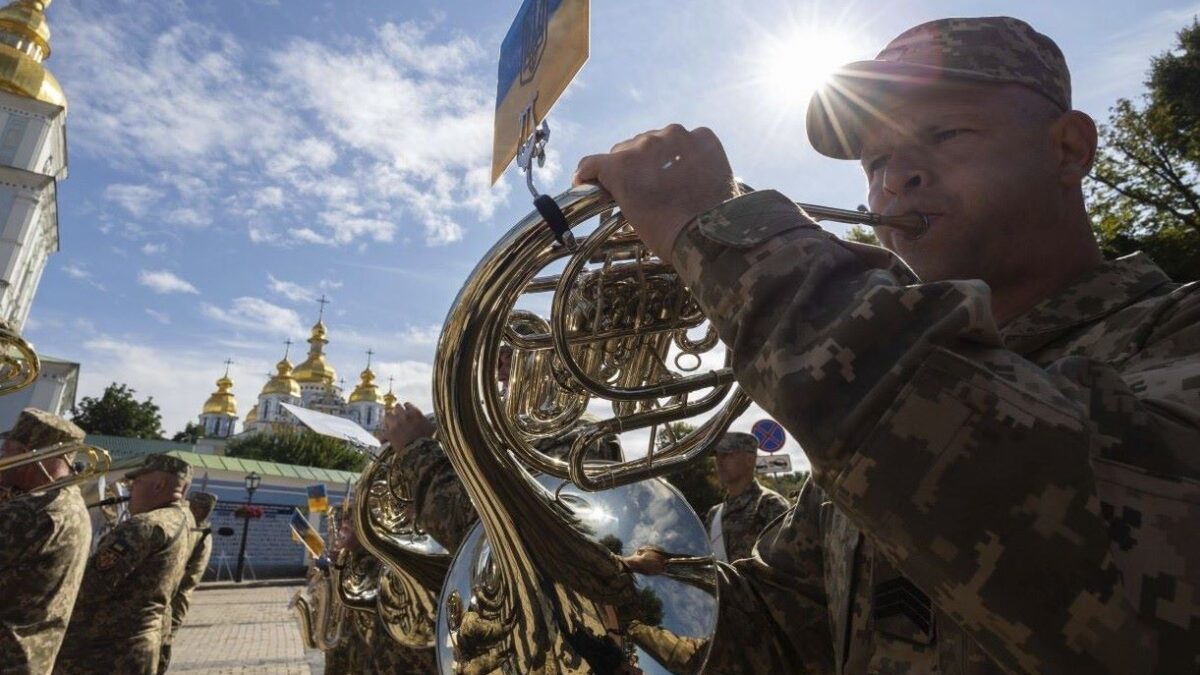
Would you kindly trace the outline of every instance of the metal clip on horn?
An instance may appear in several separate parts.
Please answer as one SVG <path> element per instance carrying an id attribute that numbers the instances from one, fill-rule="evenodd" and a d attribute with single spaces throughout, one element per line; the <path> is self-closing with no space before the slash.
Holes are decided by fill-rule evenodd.
<path id="1" fill-rule="evenodd" d="M 543 119 L 518 149 L 517 161 L 521 169 L 525 173 L 527 187 L 534 198 L 534 206 L 553 232 L 556 240 L 570 251 L 576 251 L 577 243 L 566 217 L 554 198 L 537 190 L 533 180 L 533 163 L 535 159 L 539 168 L 545 165 L 545 146 L 550 136 L 550 130 L 547 122 Z"/>

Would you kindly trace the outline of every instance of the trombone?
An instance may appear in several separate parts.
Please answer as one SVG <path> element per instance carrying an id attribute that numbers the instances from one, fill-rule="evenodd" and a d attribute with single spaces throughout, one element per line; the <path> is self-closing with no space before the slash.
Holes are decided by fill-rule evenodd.
<path id="1" fill-rule="evenodd" d="M 41 491 L 56 490 L 97 479 L 111 469 L 111 457 L 106 450 L 80 442 L 70 441 L 34 449 L 16 456 L 0 458 L 0 473 L 9 470 L 50 459 L 58 458 L 71 453 L 77 453 L 76 466 L 82 461 L 84 465 L 82 469 L 73 468 L 73 474 L 56 480 L 38 489 Z"/>

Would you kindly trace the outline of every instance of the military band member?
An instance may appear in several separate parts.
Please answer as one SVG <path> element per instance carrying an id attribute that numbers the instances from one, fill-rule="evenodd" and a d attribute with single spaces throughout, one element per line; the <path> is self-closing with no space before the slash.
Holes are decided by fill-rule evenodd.
<path id="1" fill-rule="evenodd" d="M 754 436 L 741 432 L 729 432 L 718 442 L 715 452 L 718 478 L 727 495 L 722 503 L 713 506 L 708 512 L 705 523 L 714 554 L 719 560 L 727 562 L 749 557 L 760 532 L 773 520 L 788 509 L 789 504 L 782 495 L 761 485 L 755 477 L 758 443 Z"/>
<path id="2" fill-rule="evenodd" d="M 925 215 L 929 230 L 919 237 L 877 227 L 886 250 L 845 243 L 820 229 L 789 199 L 771 189 L 740 195 L 720 142 L 710 130 L 669 126 L 580 161 L 575 180 L 603 184 L 652 250 L 671 261 L 733 352 L 734 374 L 748 393 L 799 440 L 814 469 L 796 507 L 759 537 L 756 557 L 721 566 L 721 615 L 707 672 L 1070 673 L 1195 672 L 1200 645 L 1200 460 L 1200 286 L 1175 284 L 1143 254 L 1105 262 L 1093 236 L 1081 186 L 1095 160 L 1097 133 L 1091 117 L 1072 109 L 1069 70 L 1055 42 L 1015 18 L 943 19 L 908 29 L 873 60 L 848 65 L 814 96 L 809 109 L 808 136 L 821 154 L 862 162 L 873 212 Z"/>
<path id="3" fill-rule="evenodd" d="M 160 675 L 167 672 L 170 662 L 173 641 L 189 610 L 192 594 L 202 579 L 208 567 L 213 545 L 211 534 L 212 530 L 209 519 L 218 499 L 216 495 L 206 492 L 190 492 L 187 497 L 188 505 L 196 525 L 191 535 L 193 540 L 191 551 L 185 566 L 184 574 L 172 599 L 169 614 L 169 623 L 160 652 L 158 671 Z"/>
<path id="4" fill-rule="evenodd" d="M 191 533 L 196 524 L 183 496 L 192 473 L 189 464 L 170 455 L 148 454 L 141 466 L 125 475 L 131 480 L 129 508 L 130 518 L 118 525 L 101 540 L 94 555 L 88 560 L 76 607 L 54 672 L 63 675 L 109 674 L 113 673 L 156 675 L 165 626 L 169 626 L 170 605 L 181 580 L 194 543 Z"/>
<path id="5" fill-rule="evenodd" d="M 0 673 L 43 675 L 51 671 L 66 630 L 84 571 L 91 540 L 90 520 L 78 486 L 46 490 L 48 483 L 72 475 L 73 455 L 64 455 L 0 472 L 0 484 L 11 491 L 0 505 Z M 84 431 L 71 422 L 45 411 L 29 408 L 21 412 L 12 430 L 5 434 L 0 456 L 8 458 L 59 443 L 83 441 Z"/>

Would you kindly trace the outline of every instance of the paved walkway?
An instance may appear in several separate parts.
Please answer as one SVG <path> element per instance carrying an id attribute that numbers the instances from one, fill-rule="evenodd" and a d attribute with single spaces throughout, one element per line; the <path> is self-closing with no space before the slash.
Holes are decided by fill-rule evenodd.
<path id="1" fill-rule="evenodd" d="M 203 585 L 194 594 L 191 610 L 175 641 L 170 675 L 323 675 L 323 656 L 318 650 L 306 650 L 303 646 L 294 612 L 287 609 L 287 604 L 298 586 L 251 587 L 229 588 L 226 584 L 207 588 Z"/>

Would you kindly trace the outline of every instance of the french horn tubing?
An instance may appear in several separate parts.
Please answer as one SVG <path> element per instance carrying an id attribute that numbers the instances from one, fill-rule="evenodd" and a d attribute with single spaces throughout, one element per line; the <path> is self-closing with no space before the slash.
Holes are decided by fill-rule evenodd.
<path id="1" fill-rule="evenodd" d="M 36 379 L 40 369 L 40 359 L 30 343 L 2 322 L 0 322 L 0 396 L 18 391 L 33 383 Z"/>
<path id="2" fill-rule="evenodd" d="M 644 246 L 605 191 L 593 186 L 577 186 L 555 198 L 575 239 L 560 244 L 539 212 L 531 213 L 491 248 L 468 278 L 447 316 L 439 341 L 434 372 L 434 407 L 445 451 L 480 514 L 480 524 L 464 541 L 451 568 L 439 603 L 439 663 L 443 673 L 490 672 L 586 673 L 628 663 L 648 672 L 700 672 L 715 627 L 716 595 L 715 571 L 703 526 L 674 490 L 657 479 L 706 454 L 751 401 L 735 386 L 729 352 L 707 369 L 720 340 L 676 272 Z M 812 218 L 898 228 L 910 237 L 920 236 L 928 225 L 920 214 L 891 216 L 802 204 Z M 645 456 L 612 464 L 586 459 L 587 448 L 603 436 L 648 429 L 650 440 Z M 610 406 L 613 413 L 576 436 L 565 461 L 538 451 L 538 440 L 556 437 L 598 403 Z M 660 547 L 669 555 L 668 573 L 654 578 L 631 574 L 613 560 L 648 544 Z M 493 380 L 501 345 L 512 348 L 512 369 L 506 396 Z M 674 439 L 671 424 L 703 414 L 710 417 L 685 437 Z M 661 654 L 684 644 L 689 658 L 673 661 Z M 637 640 L 651 632 L 671 639 L 651 646 Z M 578 236 L 581 224 L 596 219 L 599 224 L 586 236 Z M 654 440 L 661 426 L 670 440 L 658 447 Z"/>

